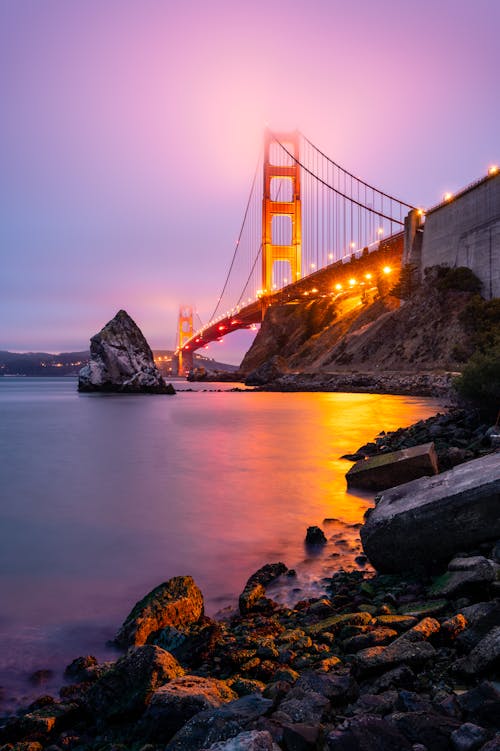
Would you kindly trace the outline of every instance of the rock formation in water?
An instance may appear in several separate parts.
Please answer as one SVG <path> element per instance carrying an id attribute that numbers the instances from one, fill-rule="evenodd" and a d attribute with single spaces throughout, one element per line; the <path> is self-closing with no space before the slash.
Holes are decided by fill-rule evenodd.
<path id="1" fill-rule="evenodd" d="M 90 339 L 90 363 L 80 370 L 78 388 L 81 392 L 93 392 L 97 391 L 135 393 L 158 393 L 175 394 L 172 384 L 166 384 L 155 364 L 153 355 L 148 343 L 138 326 L 124 310 L 120 310 L 112 320 L 105 325 L 103 329 Z"/>

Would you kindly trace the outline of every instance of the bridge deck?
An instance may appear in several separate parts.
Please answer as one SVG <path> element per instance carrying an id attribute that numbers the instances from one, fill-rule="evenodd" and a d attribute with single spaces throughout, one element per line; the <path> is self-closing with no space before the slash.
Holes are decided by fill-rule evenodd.
<path id="1" fill-rule="evenodd" d="M 183 346 L 183 351 L 193 352 L 215 341 L 219 341 L 228 334 L 239 329 L 244 329 L 261 322 L 267 306 L 302 300 L 311 297 L 337 293 L 342 289 L 347 289 L 368 284 L 372 286 L 385 277 L 393 287 L 398 281 L 403 251 L 403 233 L 400 232 L 380 242 L 377 248 L 370 252 L 366 247 L 362 252 L 318 270 L 270 295 L 228 312 L 216 320 L 198 330 Z"/>

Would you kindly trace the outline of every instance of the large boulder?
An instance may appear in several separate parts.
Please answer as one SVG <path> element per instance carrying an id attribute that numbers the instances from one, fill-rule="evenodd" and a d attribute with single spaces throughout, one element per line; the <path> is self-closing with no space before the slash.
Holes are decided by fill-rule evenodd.
<path id="1" fill-rule="evenodd" d="M 204 608 L 203 595 L 191 576 L 178 576 L 171 579 L 155 588 L 135 605 L 118 632 L 115 641 L 119 646 L 125 647 L 142 645 L 149 641 L 157 640 L 161 641 L 163 629 L 182 629 L 198 621 L 202 617 Z"/>
<path id="2" fill-rule="evenodd" d="M 432 478 L 421 478 L 384 492 L 379 499 L 374 509 L 370 511 L 360 533 L 364 550 L 373 566 L 379 571 L 388 573 L 414 569 L 431 568 L 434 564 L 447 561 L 460 551 L 469 550 L 481 543 L 500 538 L 500 517 L 498 513 L 500 494 L 500 457 L 497 452 L 465 463 Z"/>
<path id="3" fill-rule="evenodd" d="M 124 310 L 120 310 L 112 320 L 107 323 L 102 330 L 90 339 L 90 362 L 80 370 L 78 384 L 79 392 L 93 392 L 97 391 L 131 393 L 160 393 L 171 394 L 176 393 L 171 384 L 167 385 L 155 364 L 153 354 L 146 339 L 137 325 Z"/>
<path id="4" fill-rule="evenodd" d="M 169 681 L 184 674 L 184 670 L 170 653 L 154 645 L 147 645 L 132 649 L 112 666 L 88 691 L 85 698 L 87 707 L 99 723 L 124 719 L 132 719 L 140 715 L 148 704 L 155 690 Z"/>
<path id="5" fill-rule="evenodd" d="M 289 370 L 286 359 L 279 355 L 275 355 L 250 373 L 245 380 L 245 385 L 256 386 L 261 386 L 274 381 L 290 371 Z"/>
<path id="6" fill-rule="evenodd" d="M 214 678 L 186 675 L 174 679 L 154 692 L 142 723 L 147 732 L 148 739 L 160 742 L 169 740 L 189 719 L 199 712 L 216 708 L 227 702 L 234 701 L 238 698 L 226 682 Z"/>

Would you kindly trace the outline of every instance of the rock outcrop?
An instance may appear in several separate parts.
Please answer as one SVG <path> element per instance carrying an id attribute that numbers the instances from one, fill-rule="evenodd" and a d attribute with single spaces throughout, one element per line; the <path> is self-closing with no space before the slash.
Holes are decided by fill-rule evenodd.
<path id="1" fill-rule="evenodd" d="M 139 646 L 154 639 L 161 640 L 162 630 L 167 629 L 180 629 L 191 624 L 198 622 L 203 614 L 204 606 L 202 593 L 191 576 L 178 576 L 171 579 L 155 588 L 136 604 L 124 622 L 117 635 L 115 641 L 121 647 Z"/>
<path id="2" fill-rule="evenodd" d="M 460 551 L 469 550 L 476 545 L 500 537 L 500 518 L 498 514 L 498 506 L 500 494 L 500 457 L 497 452 L 460 465 L 435 477 L 418 479 L 387 491 L 382 494 L 361 530 L 361 539 L 365 552 L 373 566 L 381 572 L 394 572 L 422 568 L 429 569 L 437 562 L 441 562 Z"/>
<path id="3" fill-rule="evenodd" d="M 113 319 L 106 324 L 100 332 L 90 339 L 90 362 L 80 370 L 78 384 L 79 392 L 94 392 L 98 391 L 109 392 L 134 393 L 172 394 L 176 393 L 171 384 L 167 385 L 155 364 L 153 354 L 146 339 L 137 325 L 124 310 L 120 310 Z"/>

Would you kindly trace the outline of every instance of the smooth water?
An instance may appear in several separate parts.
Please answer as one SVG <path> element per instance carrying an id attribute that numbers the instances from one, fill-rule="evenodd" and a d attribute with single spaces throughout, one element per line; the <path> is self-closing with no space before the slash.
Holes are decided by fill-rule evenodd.
<path id="1" fill-rule="evenodd" d="M 106 645 L 136 601 L 157 584 L 175 575 L 192 574 L 203 591 L 209 616 L 235 602 L 249 575 L 264 563 L 282 560 L 299 574 L 275 595 L 292 602 L 314 591 L 320 576 L 342 566 L 351 569 L 360 550 L 357 527 L 372 498 L 347 492 L 344 476 L 351 464 L 339 456 L 352 452 L 383 430 L 391 430 L 434 414 L 440 406 L 436 400 L 399 396 L 331 393 L 232 393 L 228 384 L 220 385 L 226 391 L 205 393 L 202 388 L 217 389 L 217 384 L 198 385 L 195 393 L 179 393 L 175 396 L 78 395 L 74 379 L 0 378 L 0 684 L 3 688 L 3 706 L 57 689 L 63 667 L 77 655 L 91 653 L 103 659 L 111 655 Z M 303 544 L 307 525 L 322 525 L 330 541 L 321 554 L 312 557 Z M 41 685 L 30 685 L 28 677 L 40 668 L 54 671 Z M 325 517 L 336 519 L 323 525 Z"/>

